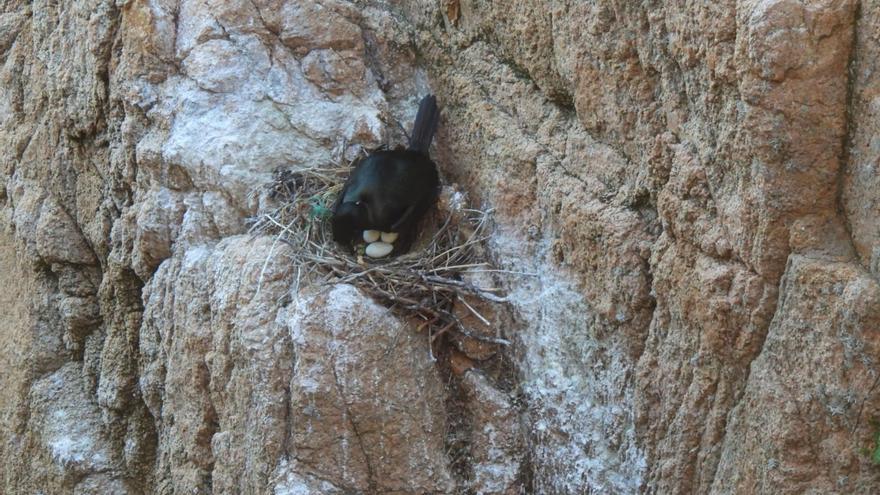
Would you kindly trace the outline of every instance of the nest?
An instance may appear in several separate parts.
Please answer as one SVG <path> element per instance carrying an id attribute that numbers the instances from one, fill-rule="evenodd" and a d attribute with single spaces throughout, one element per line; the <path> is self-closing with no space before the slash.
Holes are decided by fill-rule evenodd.
<path id="1" fill-rule="evenodd" d="M 331 208 L 351 170 L 351 163 L 320 168 L 276 171 L 275 178 L 268 186 L 268 194 L 278 206 L 256 218 L 251 233 L 276 236 L 276 242 L 284 242 L 292 246 L 292 261 L 297 271 L 295 291 L 303 282 L 327 286 L 339 283 L 352 284 L 403 317 L 420 320 L 419 329 L 427 329 L 431 341 L 450 331 L 484 342 L 503 345 L 509 344 L 495 332 L 475 331 L 467 326 L 463 314 L 471 315 L 488 328 L 492 326 L 490 320 L 477 308 L 489 308 L 507 301 L 502 289 L 473 282 L 475 274 L 490 274 L 477 277 L 481 280 L 496 280 L 495 274 L 505 272 L 493 268 L 489 262 L 485 247 L 489 229 L 491 211 L 464 208 L 447 189 L 441 196 L 438 208 L 422 222 L 423 239 L 433 229 L 433 236 L 415 243 L 409 253 L 388 259 L 373 260 L 363 255 L 363 245 L 354 254 L 333 241 L 330 226 Z"/>

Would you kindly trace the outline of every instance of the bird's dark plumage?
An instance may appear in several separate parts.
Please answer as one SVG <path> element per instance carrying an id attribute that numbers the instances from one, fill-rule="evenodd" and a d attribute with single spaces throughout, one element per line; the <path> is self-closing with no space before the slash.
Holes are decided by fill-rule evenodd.
<path id="1" fill-rule="evenodd" d="M 439 109 L 436 104 L 436 98 L 432 95 L 428 95 L 421 100 L 419 107 L 413 126 L 408 149 L 422 153 L 427 156 L 428 151 L 439 122 Z"/>
<path id="2" fill-rule="evenodd" d="M 439 189 L 439 178 L 436 166 L 427 154 L 439 121 L 439 112 L 434 95 L 422 98 L 411 134 L 408 149 L 376 151 L 359 162 L 346 182 L 333 208 L 332 227 L 334 239 L 341 244 L 348 245 L 360 239 L 364 230 L 374 230 L 399 233 L 398 239 L 394 244 L 394 254 L 406 253 L 415 239 L 418 222 L 437 200 Z"/>

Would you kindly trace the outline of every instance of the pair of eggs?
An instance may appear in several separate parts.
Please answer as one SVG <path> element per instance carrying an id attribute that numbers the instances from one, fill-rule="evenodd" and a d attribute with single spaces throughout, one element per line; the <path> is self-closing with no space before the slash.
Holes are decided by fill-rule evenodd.
<path id="1" fill-rule="evenodd" d="M 398 238 L 398 233 L 388 232 L 382 232 L 375 230 L 364 230 L 363 235 L 364 241 L 368 243 L 365 252 L 366 255 L 372 258 L 380 258 L 388 255 L 393 249 L 392 243 Z"/>

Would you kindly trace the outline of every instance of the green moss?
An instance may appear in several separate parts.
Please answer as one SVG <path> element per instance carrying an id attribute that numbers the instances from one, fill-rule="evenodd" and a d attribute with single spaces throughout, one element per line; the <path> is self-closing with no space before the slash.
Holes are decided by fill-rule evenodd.
<path id="1" fill-rule="evenodd" d="M 877 418 L 873 418 L 869 422 L 873 430 L 871 447 L 863 448 L 861 450 L 863 455 L 868 456 L 873 464 L 880 466 L 880 420 Z"/>

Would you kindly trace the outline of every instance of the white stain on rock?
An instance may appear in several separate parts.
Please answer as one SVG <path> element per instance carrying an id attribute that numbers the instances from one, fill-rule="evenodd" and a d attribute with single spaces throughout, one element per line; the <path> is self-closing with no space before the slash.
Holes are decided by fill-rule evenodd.
<path id="1" fill-rule="evenodd" d="M 63 469 L 83 473 L 104 471 L 111 467 L 111 456 L 103 428 L 99 409 L 96 404 L 80 400 L 87 389 L 80 369 L 71 362 L 49 376 L 34 383 L 32 390 L 35 405 L 31 420 L 33 425 L 39 428 L 40 437 L 53 462 Z"/>
<path id="2" fill-rule="evenodd" d="M 601 335 L 598 318 L 573 281 L 556 267 L 546 262 L 530 263 L 523 257 L 515 255 L 526 243 L 499 230 L 493 238 L 494 247 L 511 269 L 526 273 L 540 273 L 539 277 L 515 277 L 511 299 L 516 308 L 530 324 L 529 330 L 517 335 L 524 352 L 522 366 L 523 381 L 521 386 L 527 398 L 532 455 L 535 488 L 549 492 L 576 493 L 587 487 L 599 493 L 638 493 L 646 468 L 645 455 L 637 445 L 632 411 L 633 393 L 629 370 L 633 364 L 627 354 L 623 339 L 615 335 Z"/>

